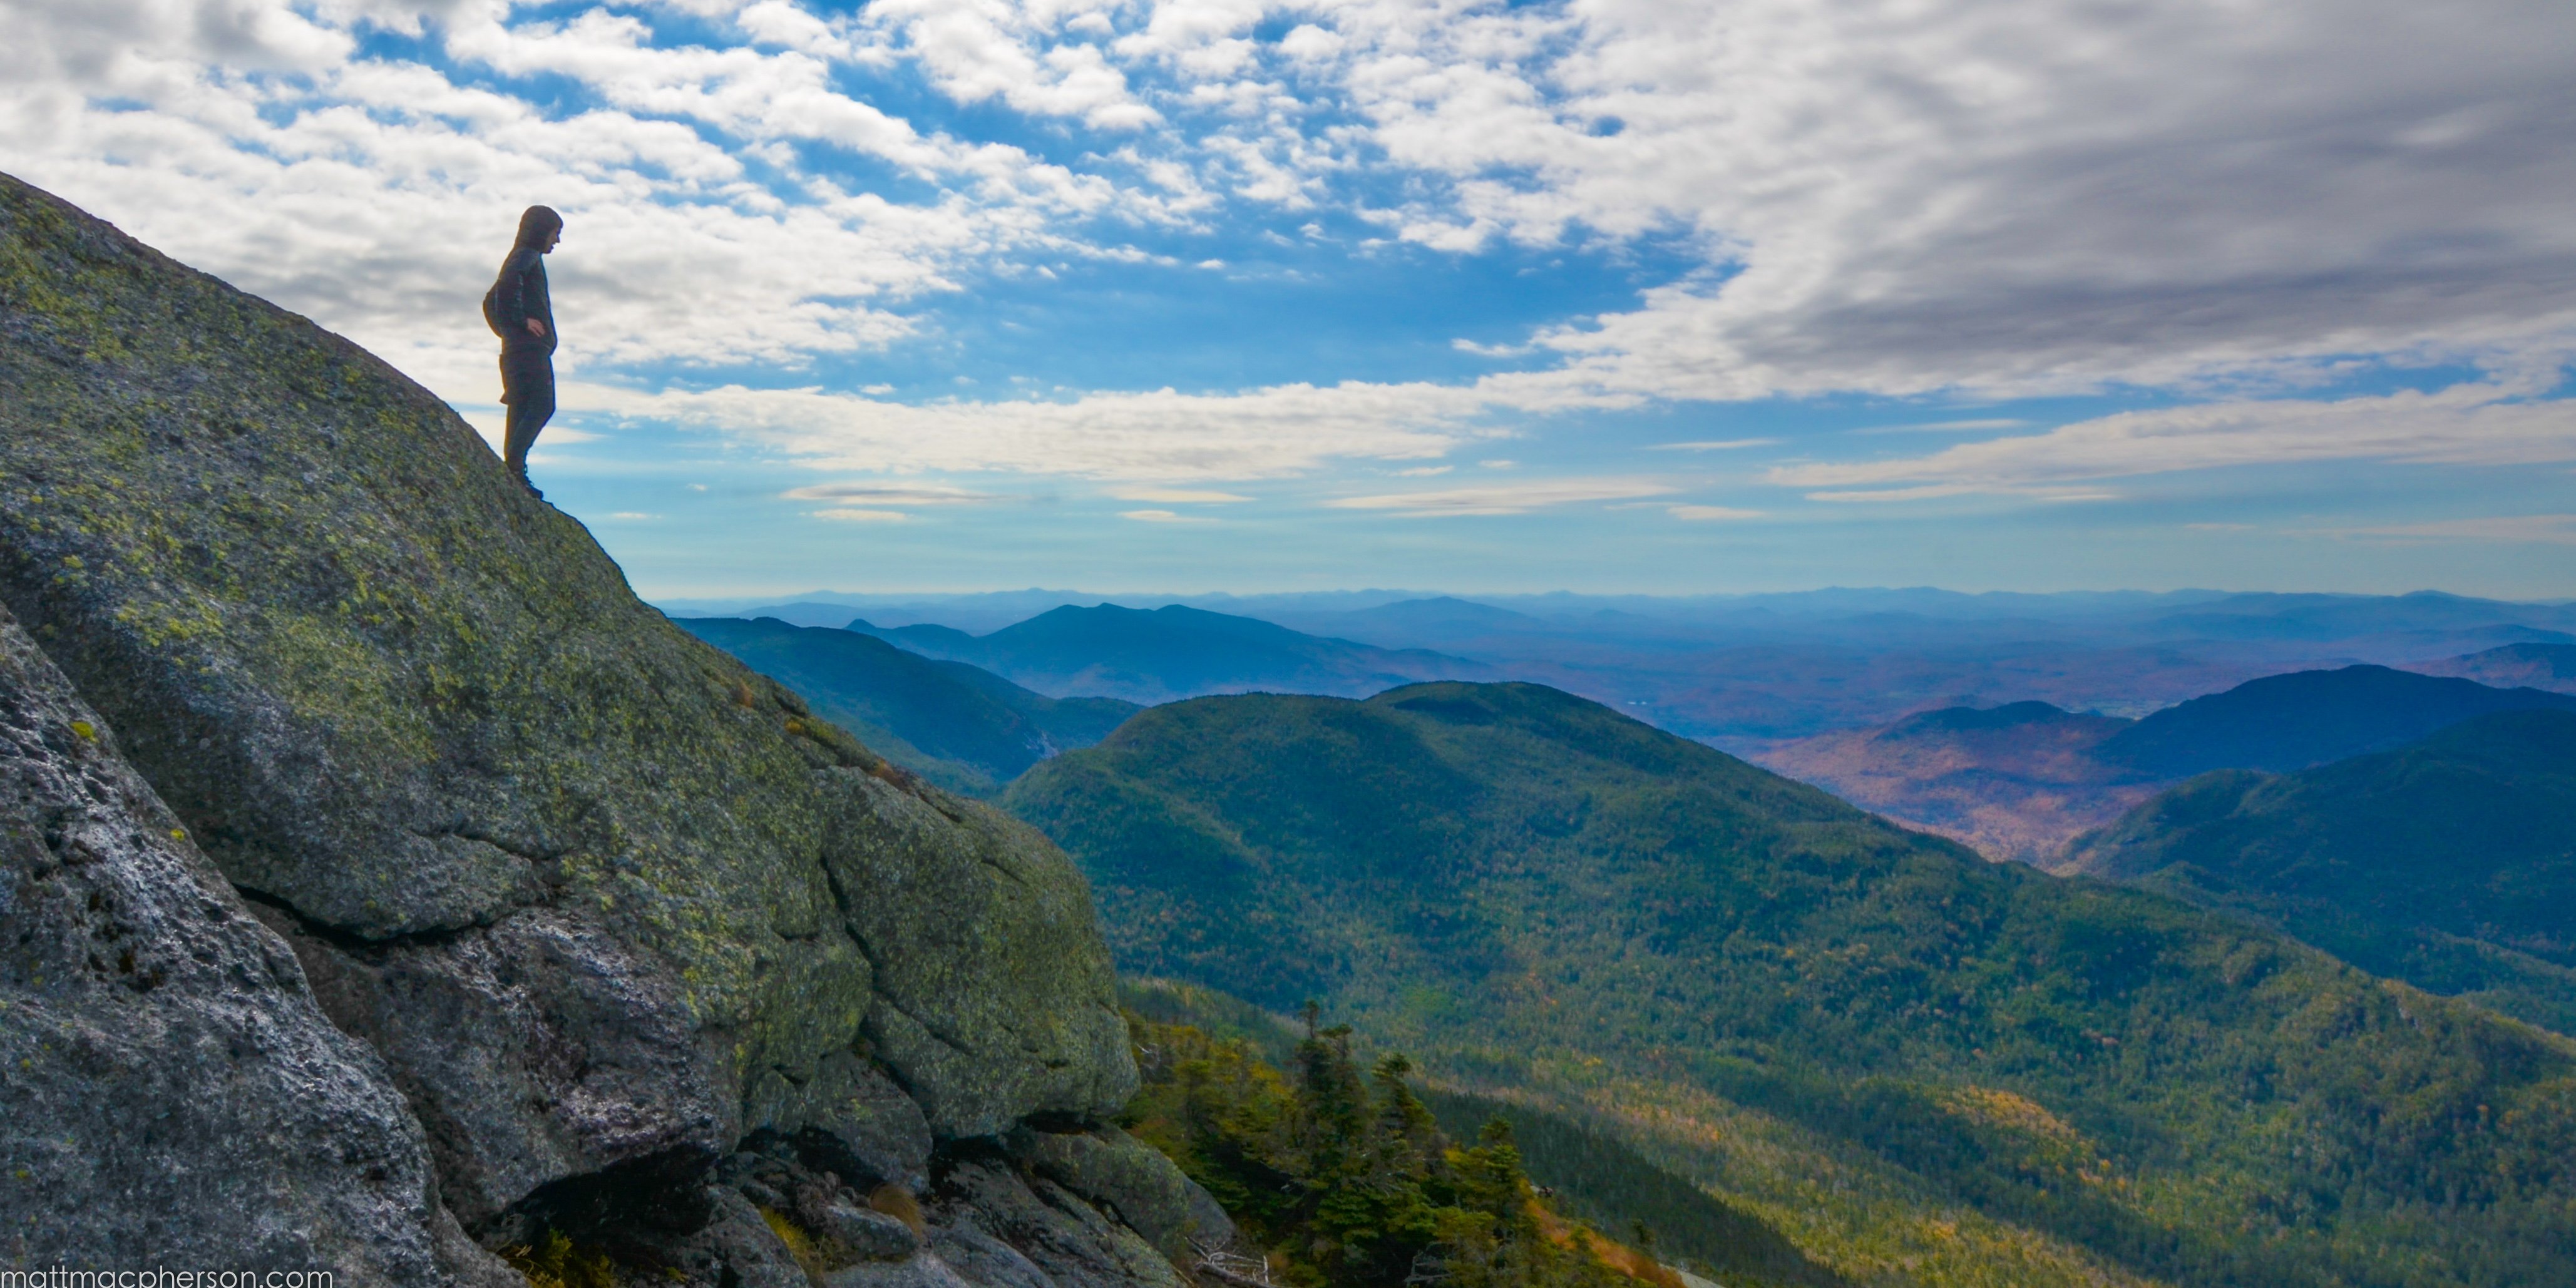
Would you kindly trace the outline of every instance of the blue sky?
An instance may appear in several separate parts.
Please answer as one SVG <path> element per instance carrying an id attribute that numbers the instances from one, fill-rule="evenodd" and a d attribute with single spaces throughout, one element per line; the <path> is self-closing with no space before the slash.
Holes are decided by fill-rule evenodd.
<path id="1" fill-rule="evenodd" d="M 872 5 L 354 0 L 0 0 L 21 40 L 0 54 L 0 163 L 193 263 L 366 342 L 494 431 L 490 344 L 474 308 L 522 204 L 546 200 L 569 220 L 555 263 L 564 405 L 533 470 L 553 501 L 586 520 L 648 596 L 1017 587 L 1249 592 L 1363 585 L 1684 593 L 1877 583 L 2020 589 L 2199 586 L 2576 596 L 2576 405 L 2565 400 L 2576 309 L 2575 11 L 2491 0 L 2439 11 L 2372 0 L 2184 3 L 2134 11 L 2034 0 L 1459 3 L 1452 0 L 890 0 Z"/>

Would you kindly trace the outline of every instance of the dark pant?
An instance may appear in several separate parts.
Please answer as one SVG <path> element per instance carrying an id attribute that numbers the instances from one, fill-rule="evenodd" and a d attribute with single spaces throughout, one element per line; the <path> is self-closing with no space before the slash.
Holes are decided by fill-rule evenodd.
<path id="1" fill-rule="evenodd" d="M 508 408 L 504 458 L 513 472 L 524 478 L 527 454 L 555 410 L 555 389 L 550 355 L 541 349 L 505 350 L 500 360 L 504 392 L 503 399 Z"/>

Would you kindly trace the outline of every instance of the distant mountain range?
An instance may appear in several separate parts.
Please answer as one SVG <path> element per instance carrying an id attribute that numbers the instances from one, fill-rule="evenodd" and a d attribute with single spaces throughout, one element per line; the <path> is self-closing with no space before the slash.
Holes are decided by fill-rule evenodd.
<path id="1" fill-rule="evenodd" d="M 1401 684 L 1435 678 L 1483 677 L 1491 670 L 1477 662 L 1420 649 L 1391 650 L 1303 633 L 1268 622 L 1175 605 L 1148 611 L 1105 604 L 1092 607 L 1063 606 L 983 636 L 929 623 L 884 628 L 860 619 L 848 622 L 848 630 L 874 635 L 926 656 L 974 664 L 1041 693 L 1104 696 L 1149 704 L 1214 693 L 1269 691 L 1364 696 Z"/>
<path id="2" fill-rule="evenodd" d="M 2364 665 L 2263 677 L 2129 721 L 2025 702 L 1992 709 L 1951 708 L 1917 714 L 1877 728 L 1840 732 L 1746 748 L 1756 762 L 1821 786 L 1891 818 L 1968 842 L 1990 857 L 2053 865 L 2065 845 L 2080 833 L 2107 825 L 2166 785 L 2217 768 L 2289 771 L 2401 745 L 2463 720 L 2502 710 L 2576 710 L 2576 695 L 2484 686 L 2468 680 Z"/>
<path id="3" fill-rule="evenodd" d="M 2354 666 L 2331 671 L 2308 671 L 2263 678 L 2152 714 L 2108 737 L 2095 751 L 2100 760 L 2144 775 L 2172 779 L 2223 767 L 2285 772 L 2408 742 L 2460 721 L 2495 711 L 2533 709 L 2576 710 L 2576 697 L 2533 689 L 2496 689 L 2464 679 L 2428 676 L 2376 666 Z"/>
<path id="4" fill-rule="evenodd" d="M 2442 994 L 2463 995 L 2524 1019 L 2576 1035 L 2576 712 L 2525 709 L 2484 715 L 2451 725 L 2414 744 L 2281 776 L 2232 770 L 2200 776 L 2157 796 L 2106 830 L 2077 841 L 2065 870 L 2129 881 L 2274 925 L 2365 968 Z"/>
<path id="5" fill-rule="evenodd" d="M 2552 1188 L 2576 1151 L 2576 1048 L 2468 1006 L 2394 989 L 2276 933 L 2145 892 L 1986 862 L 1947 842 L 1895 829 L 1817 791 L 1568 695 L 1532 685 L 1426 684 L 1358 700 L 1262 695 L 1204 698 L 1143 711 L 1098 746 L 1040 763 L 1008 790 L 1003 803 L 1062 842 L 1089 873 L 1122 967 L 1201 983 L 1283 1010 L 1309 997 L 1444 1076 L 1537 1103 L 1580 1107 L 1622 1125 L 1635 1145 L 1743 1209 L 1786 1221 L 1806 1252 L 1845 1274 L 1938 1261 L 1944 1282 L 2298 1285 L 2541 1284 L 2566 1267 Z"/>
<path id="6" fill-rule="evenodd" d="M 968 664 L 926 658 L 867 635 L 833 628 L 798 627 L 776 619 L 680 618 L 676 624 L 791 688 L 823 716 L 858 734 L 871 748 L 946 788 L 988 796 L 1031 765 L 1062 750 L 1092 745 L 1140 707 L 1111 698 L 1049 698 Z"/>
<path id="7" fill-rule="evenodd" d="M 2516 643 L 2460 657 L 2410 665 L 2408 669 L 2434 675 L 2462 677 L 2495 687 L 2527 687 L 2563 693 L 2576 693 L 2576 643 Z"/>
<path id="8" fill-rule="evenodd" d="M 882 629 L 939 624 L 981 638 L 1070 603 L 1154 610 L 1174 604 L 1391 652 L 1426 649 L 1483 668 L 1478 671 L 1360 663 L 1364 675 L 1534 680 L 1589 697 L 1673 731 L 1746 751 L 1771 741 L 1876 726 L 1928 709 L 2039 700 L 2065 709 L 2134 717 L 2266 675 L 2368 663 L 2431 671 L 2442 659 L 2513 644 L 2576 644 L 2576 605 L 2508 602 L 2429 593 L 2395 596 L 2237 594 L 2207 591 L 1973 595 L 1919 587 L 1693 597 L 1558 594 L 1461 597 L 1381 590 L 1238 596 L 1105 596 L 1041 589 L 959 595 L 813 593 L 760 600 L 666 602 L 674 613 L 773 616 L 801 625 L 841 625 L 860 617 Z M 958 654 L 1045 693 L 1093 692 L 1152 702 L 1185 692 L 1252 688 L 1361 694 L 1367 685 L 1335 687 L 1291 671 L 1209 686 L 1061 689 L 1049 677 Z"/>

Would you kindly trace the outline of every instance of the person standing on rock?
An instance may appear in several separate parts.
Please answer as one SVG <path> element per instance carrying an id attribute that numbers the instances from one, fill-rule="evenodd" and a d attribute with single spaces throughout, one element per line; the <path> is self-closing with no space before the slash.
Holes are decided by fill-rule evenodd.
<path id="1" fill-rule="evenodd" d="M 563 219 L 550 207 L 535 205 L 522 212 L 516 240 L 483 304 L 487 322 L 503 341 L 500 363 L 507 414 L 504 457 L 511 472 L 532 494 L 541 495 L 527 477 L 526 456 L 556 407 L 552 358 L 557 343 L 543 258 L 559 241 Z"/>

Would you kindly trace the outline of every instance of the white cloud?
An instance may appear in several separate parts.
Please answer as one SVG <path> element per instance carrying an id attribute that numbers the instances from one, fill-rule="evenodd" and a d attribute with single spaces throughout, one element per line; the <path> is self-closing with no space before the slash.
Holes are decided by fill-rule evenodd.
<path id="1" fill-rule="evenodd" d="M 519 208 L 539 199 L 567 215 L 565 243 L 552 259 L 568 371 L 713 362 L 799 367 L 815 356 L 875 348 L 913 333 L 907 303 L 955 290 L 964 274 L 1023 251 L 1089 254 L 1073 224 L 1112 208 L 1154 219 L 1169 200 L 1144 196 L 1123 205 L 1117 185 L 1002 147 L 927 134 L 831 87 L 829 59 L 804 50 L 651 45 L 646 20 L 596 9 L 562 24 L 508 23 L 499 4 L 328 6 L 298 12 L 281 0 L 113 0 L 77 5 L 0 0 L 11 35 L 0 62 L 0 165 L 109 217 L 167 252 L 345 331 L 461 403 L 492 398 L 491 343 L 473 307 L 506 248 Z M 348 24 L 361 17 L 427 28 L 456 60 L 513 75 L 561 74 L 606 99 L 606 107 L 560 115 L 417 63 L 356 58 Z M 797 165 L 783 139 L 870 154 L 931 182 L 934 193 L 909 205 L 844 188 Z M 774 0 L 750 11 L 764 39 L 821 21 Z M 783 181 L 753 180 L 747 157 L 784 169 Z"/>
<path id="2" fill-rule="evenodd" d="M 1958 433 L 1972 431 L 2021 427 L 2030 422 L 2017 418 L 1973 418 L 1940 421 L 1863 427 L 1848 432 L 1865 435 L 1876 435 L 1910 433 Z"/>
<path id="3" fill-rule="evenodd" d="M 1434 491 L 1342 497 L 1324 503 L 1332 508 L 1393 512 L 1406 517 L 1439 517 L 1518 514 L 1546 507 L 1664 495 L 1677 490 L 1672 486 L 1650 480 L 1609 478 L 1579 478 L 1467 487 Z"/>
<path id="4" fill-rule="evenodd" d="M 2576 180 L 2576 154 L 2556 143 L 2576 96 L 2565 53 L 2576 39 L 2576 9 L 2520 0 L 2431 8 L 2389 0 L 2265 5 L 2258 21 L 2237 5 L 2085 6 L 2049 0 L 1932 0 L 1899 13 L 1864 2 L 1597 0 L 1575 6 L 1456 12 L 1382 3 L 1336 10 L 1344 84 L 1397 164 L 1449 183 L 1405 210 L 1403 235 L 1431 246 L 1554 240 L 1577 228 L 1617 239 L 1677 228 L 1703 239 L 1719 272 L 1651 292 L 1644 308 L 1538 337 L 1607 384 L 1671 396 L 1732 398 L 1838 389 L 2031 391 L 2177 382 L 2277 363 L 2433 347 L 2465 352 L 2554 344 L 2576 318 L 2565 283 L 2576 276 L 2576 229 L 2558 215 Z"/>
<path id="5" fill-rule="evenodd" d="M 2341 460 L 2507 465 L 2576 460 L 2576 402 L 2521 400 L 2534 391 L 2527 386 L 2487 383 L 2337 400 L 2282 399 L 2233 401 L 2119 414 L 2029 434 L 1956 445 L 1928 455 L 1860 462 L 1808 463 L 1774 467 L 1767 480 L 1780 486 L 1861 489 L 1814 494 L 1830 500 L 1904 500 L 1977 492 L 2022 493 L 2048 499 L 2100 499 L 2100 489 L 2067 487 L 2073 483 L 2194 469 Z"/>
<path id="6" fill-rule="evenodd" d="M 1250 502 L 1252 497 L 1230 492 L 1200 489 L 1158 488 L 1117 488 L 1111 495 L 1123 500 L 1172 504 L 1220 504 Z"/>
<path id="7" fill-rule="evenodd" d="M 986 504 L 1001 499 L 993 494 L 946 486 L 928 485 L 894 485 L 855 482 L 811 485 L 791 489 L 782 495 L 788 500 L 823 501 L 863 507 L 962 505 Z"/>
<path id="8" fill-rule="evenodd" d="M 2576 514 L 2547 514 L 2541 515 L 2470 518 L 2325 530 L 2327 535 L 2384 539 L 2404 543 L 2431 541 L 2473 541 L 2482 543 L 2576 545 Z"/>
<path id="9" fill-rule="evenodd" d="M 1139 509 L 1120 512 L 1120 517 L 1137 521 L 1163 523 L 1198 523 L 1215 521 L 1204 516 L 1183 515 L 1167 509 Z"/>
<path id="10" fill-rule="evenodd" d="M 967 103 L 999 98 L 1020 111 L 1041 115 L 1080 117 L 1092 126 L 1113 130 L 1132 130 L 1160 121 L 1160 114 L 1130 93 L 1125 74 L 1108 62 L 1102 49 L 1086 42 L 1047 43 L 1059 5 L 1013 5 L 995 0 L 879 0 L 867 8 L 867 22 L 897 35 L 943 93 Z"/>
<path id="11" fill-rule="evenodd" d="M 1841 500 L 2005 491 L 2062 499 L 2103 494 L 2061 482 L 2237 459 L 2559 459 L 2549 413 L 2511 400 L 2451 409 L 2253 400 L 2379 360 L 2553 369 L 2576 344 L 2576 152 L 2562 142 L 2576 99 L 2576 7 L 2544 0 L 2281 0 L 2256 12 L 2217 0 L 2106 7 L 2063 0 L 1581 0 L 1523 7 L 1409 0 L 885 0 L 845 17 L 789 0 L 702 0 L 526 18 L 506 0 L 0 0 L 0 162 L 180 256 L 351 334 L 461 403 L 488 402 L 495 381 L 474 307 L 520 206 L 540 198 L 564 210 L 565 371 L 597 388 L 679 365 L 755 365 L 786 373 L 922 335 L 921 308 L 1004 266 L 1045 276 L 1064 261 L 1218 263 L 1137 249 L 1118 226 L 1215 229 L 1234 211 L 1313 210 L 1446 254 L 1589 239 L 1617 252 L 1648 240 L 1689 263 L 1629 309 L 1537 327 L 1523 343 L 1455 345 L 1524 366 L 1462 386 L 1345 383 L 1204 395 L 1092 392 L 1058 404 L 895 404 L 794 390 L 598 395 L 624 412 L 726 427 L 830 469 L 996 468 L 1139 480 L 1277 477 L 1345 459 L 1434 458 L 1478 436 L 1481 415 L 1830 393 L 2022 395 L 2129 385 L 2213 398 L 2222 425 L 2130 420 L 1977 443 L 1907 461 L 1785 467 L 1774 479 Z M 849 88 L 856 73 L 916 75 L 952 100 L 1018 113 L 1071 145 L 1038 152 L 929 129 Z M 813 150 L 880 163 L 914 187 L 903 199 L 859 190 L 799 161 Z M 362 21 L 415 33 L 465 72 L 359 54 Z M 591 105 L 561 110 L 490 86 L 561 76 Z M 1988 418 L 1882 429 L 2010 429 Z"/>
<path id="12" fill-rule="evenodd" d="M 1686 521 L 1728 521 L 1745 520 L 1763 517 L 1765 512 L 1760 510 L 1700 505 L 1679 505 L 1666 508 L 1671 517 Z"/>
<path id="13" fill-rule="evenodd" d="M 1071 401 L 943 402 L 913 407 L 816 390 L 756 390 L 733 385 L 711 390 L 646 392 L 568 382 L 558 392 L 563 406 L 721 431 L 786 453 L 815 468 L 878 472 L 1006 471 L 1152 483 L 1258 479 L 1303 474 L 1342 460 L 1435 458 L 1488 432 L 1468 424 L 1489 402 L 1475 390 L 1433 385 L 1287 385 L 1232 395 L 1186 395 L 1169 390 L 1088 395 Z"/>
<path id="14" fill-rule="evenodd" d="M 811 512 L 814 517 L 841 522 L 905 522 L 911 517 L 903 512 L 863 508 L 835 507 Z"/>

